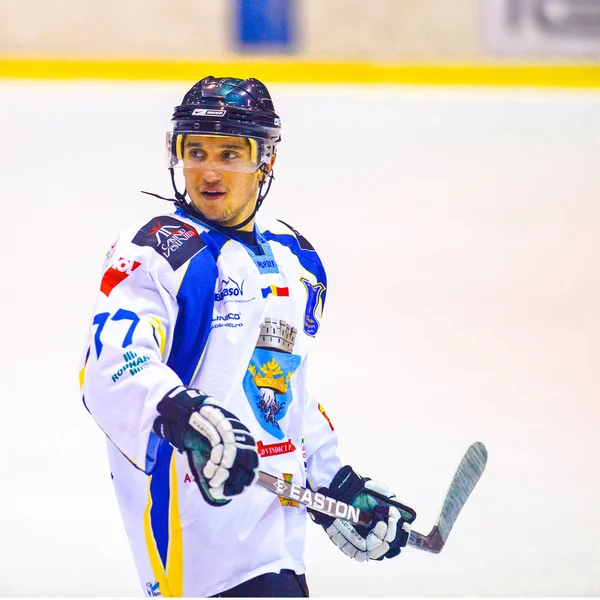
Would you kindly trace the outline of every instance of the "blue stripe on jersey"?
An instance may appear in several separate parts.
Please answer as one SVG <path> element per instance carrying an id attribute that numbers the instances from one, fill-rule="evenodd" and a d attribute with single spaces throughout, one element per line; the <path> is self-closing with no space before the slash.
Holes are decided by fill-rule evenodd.
<path id="1" fill-rule="evenodd" d="M 179 310 L 173 334 L 172 348 L 166 364 L 180 377 L 184 385 L 190 384 L 203 353 L 208 339 L 212 322 L 215 288 L 218 275 L 216 261 L 227 238 L 219 234 L 214 238 L 211 232 L 200 234 L 206 245 L 203 249 L 191 258 L 179 288 L 177 298 Z M 157 441 L 151 433 L 148 442 L 145 465 L 147 473 L 151 473 L 157 460 Z"/>
<path id="2" fill-rule="evenodd" d="M 206 247 L 191 259 L 180 286 L 177 296 L 179 311 L 174 330 L 172 348 L 167 364 L 180 378 L 184 385 L 189 385 L 202 355 L 210 332 L 214 302 L 215 285 L 218 275 L 218 270 L 211 249 Z"/>
<path id="3" fill-rule="evenodd" d="M 159 446 L 158 451 L 156 467 L 152 475 L 150 483 L 150 493 L 152 504 L 150 511 L 150 521 L 152 533 L 164 568 L 166 571 L 169 540 L 169 513 L 170 491 L 170 465 L 173 448 L 170 444 L 161 439 L 162 443 Z"/>
<path id="4" fill-rule="evenodd" d="M 291 234 L 276 234 L 266 230 L 262 235 L 266 240 L 273 241 L 289 248 L 293 254 L 297 257 L 302 267 L 311 273 L 316 277 L 317 281 L 327 286 L 326 272 L 317 254 L 314 250 L 303 249 L 295 236 Z M 323 290 L 321 298 L 323 306 L 325 304 L 326 290 Z"/>
<path id="5" fill-rule="evenodd" d="M 157 459 L 157 453 L 161 440 L 161 439 L 157 434 L 152 431 L 149 436 L 147 448 L 146 452 L 145 467 L 144 472 L 147 474 L 151 474 L 155 466 Z"/>

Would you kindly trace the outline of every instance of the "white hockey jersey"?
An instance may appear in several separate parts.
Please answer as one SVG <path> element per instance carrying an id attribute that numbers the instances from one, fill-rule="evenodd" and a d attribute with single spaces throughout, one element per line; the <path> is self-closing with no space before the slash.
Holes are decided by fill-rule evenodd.
<path id="1" fill-rule="evenodd" d="M 306 383 L 307 356 L 316 336 L 326 294 L 326 275 L 317 254 L 304 237 L 281 221 L 257 221 L 256 232 L 260 253 L 178 210 L 174 214 L 157 216 L 141 227 L 124 232 L 108 252 L 80 377 L 84 404 L 108 438 L 108 452 L 114 486 L 144 592 L 151 596 L 211 596 L 259 575 L 285 568 L 304 573 L 303 556 L 307 518 L 305 509 L 255 486 L 223 507 L 214 507 L 205 502 L 194 482 L 185 456 L 151 431 L 158 403 L 168 391 L 182 384 L 202 390 L 245 423 L 258 443 L 261 470 L 315 488 L 328 485 L 339 468 L 336 433 L 322 407 L 309 394 Z"/>

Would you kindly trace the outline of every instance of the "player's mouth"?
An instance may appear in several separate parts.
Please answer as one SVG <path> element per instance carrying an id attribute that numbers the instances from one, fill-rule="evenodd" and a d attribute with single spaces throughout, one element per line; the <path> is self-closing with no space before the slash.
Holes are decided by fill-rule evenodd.
<path id="1" fill-rule="evenodd" d="M 206 190 L 200 191 L 203 198 L 209 201 L 216 201 L 221 199 L 225 196 L 226 192 L 222 190 Z"/>

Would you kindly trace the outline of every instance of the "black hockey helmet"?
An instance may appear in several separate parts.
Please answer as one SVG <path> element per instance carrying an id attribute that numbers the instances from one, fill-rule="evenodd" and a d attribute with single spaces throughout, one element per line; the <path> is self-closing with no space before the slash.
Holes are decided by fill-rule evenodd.
<path id="1" fill-rule="evenodd" d="M 174 137 L 187 134 L 202 134 L 236 136 L 257 139 L 275 148 L 280 139 L 281 122 L 274 110 L 273 102 L 265 85 L 256 79 L 220 78 L 209 76 L 196 83 L 185 95 L 181 104 L 175 108 L 172 120 Z"/>

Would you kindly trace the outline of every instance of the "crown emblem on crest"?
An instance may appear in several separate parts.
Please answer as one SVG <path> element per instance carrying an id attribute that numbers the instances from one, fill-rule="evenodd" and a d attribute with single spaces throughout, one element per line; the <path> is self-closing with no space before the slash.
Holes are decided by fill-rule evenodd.
<path id="1" fill-rule="evenodd" d="M 260 332 L 256 346 L 256 348 L 261 348 L 274 350 L 291 354 L 296 340 L 297 329 L 290 326 L 285 320 L 277 320 L 266 317 L 264 322 L 260 325 Z"/>
<path id="2" fill-rule="evenodd" d="M 286 376 L 280 366 L 275 359 L 271 359 L 266 363 L 262 365 L 258 371 L 253 365 L 248 366 L 248 370 L 251 374 L 253 380 L 258 388 L 267 388 L 283 394 L 287 393 L 288 384 L 294 371 L 289 372 Z"/>

